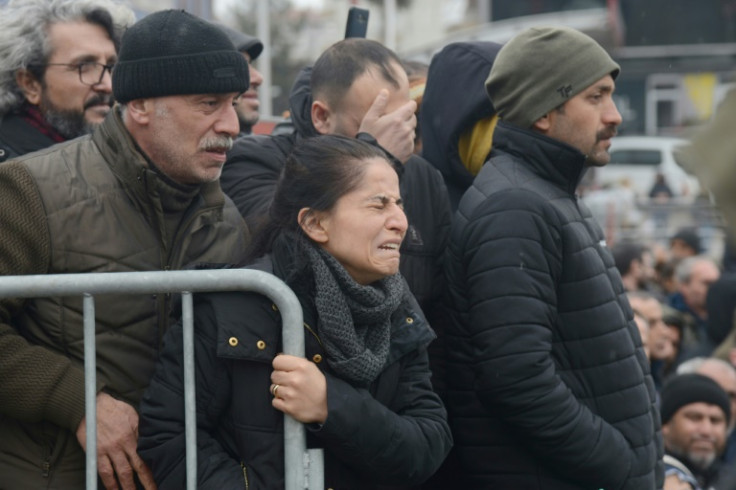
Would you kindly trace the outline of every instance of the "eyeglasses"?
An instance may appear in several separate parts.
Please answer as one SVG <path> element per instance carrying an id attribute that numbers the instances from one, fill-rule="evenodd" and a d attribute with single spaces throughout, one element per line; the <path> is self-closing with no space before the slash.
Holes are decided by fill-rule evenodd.
<path id="1" fill-rule="evenodd" d="M 102 80 L 106 71 L 111 75 L 115 65 L 113 64 L 103 64 L 95 62 L 83 62 L 79 63 L 48 63 L 44 66 L 65 66 L 71 68 L 75 68 L 78 72 L 80 81 L 85 85 L 92 86 L 99 84 Z"/>

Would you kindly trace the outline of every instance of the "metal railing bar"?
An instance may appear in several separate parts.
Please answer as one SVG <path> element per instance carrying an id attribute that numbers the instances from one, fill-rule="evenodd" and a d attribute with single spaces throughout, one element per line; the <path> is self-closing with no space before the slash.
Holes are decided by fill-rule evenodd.
<path id="1" fill-rule="evenodd" d="M 293 292 L 283 281 L 266 272 L 242 269 L 218 269 L 212 270 L 91 273 L 12 276 L 0 277 L 0 298 L 19 298 L 84 296 L 85 364 L 85 416 L 87 421 L 96 420 L 96 375 L 94 301 L 91 294 L 146 294 L 164 292 L 183 292 L 182 315 L 188 315 L 190 320 L 182 320 L 184 333 L 189 329 L 190 341 L 185 340 L 185 416 L 187 448 L 192 447 L 193 451 L 187 450 L 187 474 L 188 488 L 196 488 L 196 422 L 194 372 L 192 305 L 191 293 L 217 291 L 252 291 L 269 297 L 280 311 L 283 327 L 283 353 L 304 357 L 305 346 L 301 305 Z M 285 462 L 285 477 L 286 489 L 323 488 L 323 468 L 315 468 L 315 462 L 324 460 L 320 450 L 309 450 L 316 455 L 311 458 L 308 484 L 306 480 L 307 470 L 304 465 L 306 445 L 306 428 L 300 423 L 286 414 L 284 418 Z M 87 424 L 87 489 L 93 490 L 97 488 L 96 440 L 96 424 Z M 190 441 L 189 430 L 193 431 L 193 445 L 189 447 Z M 186 411 L 191 399 L 192 416 Z M 187 376 L 191 376 L 192 383 L 187 382 Z M 185 313 L 187 303 L 190 313 Z M 92 316 L 86 315 L 89 308 Z M 189 327 L 183 326 L 188 321 Z"/>
<path id="2" fill-rule="evenodd" d="M 86 292 L 83 296 L 84 359 L 85 381 L 85 403 L 86 437 L 86 490 L 97 490 L 97 450 L 96 397 L 96 345 L 95 310 L 94 297 Z"/>
<path id="3" fill-rule="evenodd" d="M 182 292 L 182 299 L 183 348 L 184 370 L 185 425 L 186 465 L 186 474 L 187 490 L 196 490 L 197 482 L 196 402 L 195 389 L 194 337 L 193 328 L 193 301 L 192 294 L 188 292 Z"/>
<path id="4" fill-rule="evenodd" d="M 104 294 L 145 294 L 161 292 L 193 292 L 240 290 L 251 290 L 268 296 L 278 305 L 278 296 L 286 291 L 287 296 L 294 296 L 284 304 L 294 306 L 298 301 L 289 288 L 273 275 L 262 271 L 243 269 L 218 269 L 212 270 L 130 272 L 87 273 L 38 275 L 8 276 L 0 277 L 0 297 L 27 298 L 49 296 L 77 296 L 92 292 L 97 295 Z"/>

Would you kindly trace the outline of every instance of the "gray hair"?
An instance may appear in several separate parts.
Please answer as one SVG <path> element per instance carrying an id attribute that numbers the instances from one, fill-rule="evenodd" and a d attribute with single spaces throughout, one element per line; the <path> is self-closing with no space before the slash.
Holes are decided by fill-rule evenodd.
<path id="1" fill-rule="evenodd" d="M 16 82 L 17 70 L 28 69 L 40 80 L 44 72 L 36 67 L 44 65 L 50 56 L 52 47 L 48 43 L 47 33 L 50 25 L 61 22 L 88 22 L 99 25 L 107 31 L 117 50 L 124 30 L 135 21 L 135 15 L 131 9 L 115 0 L 11 0 L 8 5 L 0 9 L 0 117 L 17 108 L 23 103 L 24 97 Z"/>
<path id="2" fill-rule="evenodd" d="M 689 374 L 696 373 L 700 367 L 704 364 L 707 359 L 706 357 L 695 357 L 681 363 L 676 370 L 676 375 Z"/>
<path id="3" fill-rule="evenodd" d="M 732 373 L 736 372 L 736 368 L 730 363 L 722 359 L 713 357 L 696 357 L 686 361 L 679 365 L 675 373 L 679 375 L 681 374 L 698 373 L 703 366 L 708 364 L 717 367 L 723 371 L 728 371 Z"/>
<path id="4" fill-rule="evenodd" d="M 702 262 L 709 262 L 718 268 L 718 264 L 711 258 L 705 255 L 697 255 L 682 259 L 677 265 L 675 271 L 675 278 L 678 283 L 683 284 L 689 282 L 695 265 Z"/>

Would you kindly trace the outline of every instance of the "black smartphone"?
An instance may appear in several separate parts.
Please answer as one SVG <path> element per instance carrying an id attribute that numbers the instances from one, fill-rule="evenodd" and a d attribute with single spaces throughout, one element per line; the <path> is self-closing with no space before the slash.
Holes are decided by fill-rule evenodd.
<path id="1" fill-rule="evenodd" d="M 366 38 L 368 20 L 369 16 L 369 11 L 366 9 L 355 7 L 350 7 L 348 14 L 345 34 L 345 38 Z"/>

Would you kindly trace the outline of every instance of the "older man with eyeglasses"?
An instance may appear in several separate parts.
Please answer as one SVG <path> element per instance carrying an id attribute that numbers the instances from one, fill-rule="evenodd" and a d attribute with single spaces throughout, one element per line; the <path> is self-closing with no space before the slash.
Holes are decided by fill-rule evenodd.
<path id="1" fill-rule="evenodd" d="M 132 10 L 110 0 L 14 0 L 0 10 L 0 162 L 88 133 L 93 127 L 102 122 L 113 104 L 111 72 L 117 58 L 117 48 L 122 30 L 135 20 Z"/>

